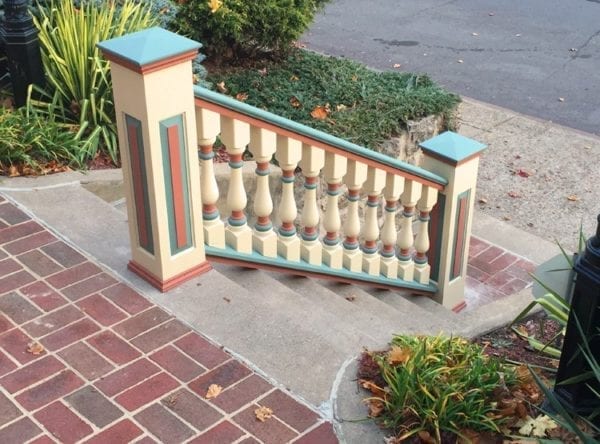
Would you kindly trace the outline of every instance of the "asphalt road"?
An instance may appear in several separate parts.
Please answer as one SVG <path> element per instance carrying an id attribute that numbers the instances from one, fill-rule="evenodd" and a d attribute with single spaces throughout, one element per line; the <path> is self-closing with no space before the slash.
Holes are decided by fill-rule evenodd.
<path id="1" fill-rule="evenodd" d="M 425 72 L 448 89 L 470 97 L 591 133 L 600 134 L 600 0 L 333 0 L 317 17 L 313 25 L 303 38 L 309 48 L 328 54 L 352 58 L 377 69 Z"/>

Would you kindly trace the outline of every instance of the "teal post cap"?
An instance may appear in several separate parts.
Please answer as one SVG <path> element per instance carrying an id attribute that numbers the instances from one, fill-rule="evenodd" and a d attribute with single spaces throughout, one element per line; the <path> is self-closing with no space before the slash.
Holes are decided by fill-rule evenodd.
<path id="1" fill-rule="evenodd" d="M 478 155 L 488 147 L 477 141 L 458 134 L 452 131 L 448 131 L 419 144 L 425 153 L 451 164 L 457 165 Z"/>
<path id="2" fill-rule="evenodd" d="M 98 43 L 97 45 L 108 58 L 114 58 L 126 61 L 134 66 L 139 68 L 194 51 L 197 51 L 202 45 L 195 41 L 158 27 L 154 27 Z"/>

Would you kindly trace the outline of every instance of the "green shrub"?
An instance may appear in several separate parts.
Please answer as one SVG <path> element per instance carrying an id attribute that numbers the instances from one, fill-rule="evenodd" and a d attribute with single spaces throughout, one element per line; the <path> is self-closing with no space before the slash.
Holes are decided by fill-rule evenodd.
<path id="1" fill-rule="evenodd" d="M 60 109 L 56 109 L 52 104 L 47 105 L 45 114 L 32 106 L 30 101 L 27 106 L 14 110 L 0 106 L 0 170 L 6 172 L 12 166 L 26 167 L 32 169 L 36 174 L 44 171 L 45 164 L 54 161 L 62 165 L 82 166 L 82 159 L 86 158 L 90 149 L 89 140 L 83 140 L 82 135 L 86 128 L 62 123 Z"/>
<path id="2" fill-rule="evenodd" d="M 383 388 L 385 394 L 384 398 L 374 398 L 382 403 L 383 410 L 376 419 L 384 426 L 398 432 L 400 440 L 422 433 L 428 433 L 438 444 L 446 433 L 456 434 L 468 440 L 464 433 L 469 430 L 477 432 L 490 431 L 499 433 L 498 420 L 494 419 L 494 394 L 507 385 L 512 385 L 516 380 L 513 370 L 502 365 L 499 360 L 485 356 L 481 347 L 459 338 L 399 335 L 393 338 L 390 352 L 375 356 L 387 386 Z"/>
<path id="3" fill-rule="evenodd" d="M 150 12 L 149 7 L 133 0 L 123 0 L 117 8 L 114 1 L 84 1 L 77 9 L 70 0 L 52 0 L 45 6 L 39 6 L 38 16 L 34 17 L 34 23 L 38 29 L 47 83 L 47 95 L 51 97 L 58 92 L 61 107 L 66 111 L 65 115 L 68 120 L 82 125 L 87 122 L 88 126 L 87 131 L 95 135 L 89 155 L 92 159 L 99 148 L 109 155 L 113 162 L 118 163 L 117 135 L 108 61 L 102 58 L 96 44 L 101 41 L 116 37 L 156 25 L 156 18 Z"/>
<path id="4" fill-rule="evenodd" d="M 238 59 L 248 56 L 254 57 L 261 51 L 272 51 L 277 54 L 285 53 L 295 39 L 299 38 L 311 22 L 318 7 L 324 4 L 322 0 L 184 0 L 177 15 L 177 30 L 202 43 L 210 56 L 227 59 Z"/>
<path id="5" fill-rule="evenodd" d="M 247 97 L 246 103 L 378 151 L 382 144 L 391 137 L 399 134 L 407 126 L 407 121 L 435 114 L 451 115 L 460 101 L 459 97 L 440 88 L 427 75 L 395 72 L 375 72 L 360 64 L 349 60 L 324 56 L 306 51 L 297 50 L 280 62 L 271 62 L 251 68 L 220 74 L 210 74 L 208 80 L 215 84 L 224 83 L 227 95 Z M 328 118 L 316 119 L 311 114 L 318 107 L 326 107 Z"/>

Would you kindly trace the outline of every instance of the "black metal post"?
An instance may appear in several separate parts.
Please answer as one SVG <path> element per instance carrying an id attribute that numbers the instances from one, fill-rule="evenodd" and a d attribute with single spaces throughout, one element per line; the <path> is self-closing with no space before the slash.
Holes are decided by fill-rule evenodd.
<path id="1" fill-rule="evenodd" d="M 580 351 L 585 337 L 591 351 L 592 356 L 600 361 L 600 214 L 595 236 L 587 240 L 585 252 L 578 257 L 574 268 L 577 273 L 575 287 L 571 304 L 571 310 L 568 321 L 554 390 L 563 403 L 579 414 L 586 415 L 600 406 L 600 400 L 594 392 L 600 393 L 600 382 L 595 378 L 571 384 L 560 384 L 562 382 L 591 370 L 590 366 Z"/>
<path id="2" fill-rule="evenodd" d="M 0 26 L 0 38 L 3 42 L 5 52 L 8 59 L 9 70 L 16 106 L 23 106 L 26 102 L 28 85 L 33 84 L 44 86 L 44 74 L 37 31 L 34 26 L 32 18 L 28 10 L 28 0 L 4 0 L 4 19 Z"/>

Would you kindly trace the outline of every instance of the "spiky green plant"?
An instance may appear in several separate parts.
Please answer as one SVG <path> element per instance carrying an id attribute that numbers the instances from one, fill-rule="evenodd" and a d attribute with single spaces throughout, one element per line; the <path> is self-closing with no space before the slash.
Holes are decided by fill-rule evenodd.
<path id="1" fill-rule="evenodd" d="M 400 335 L 393 338 L 391 351 L 387 354 L 375 356 L 387 385 L 384 389 L 387 396 L 378 399 L 384 404 L 384 410 L 377 419 L 385 426 L 398 432 L 401 440 L 423 432 L 428 432 L 438 443 L 442 441 L 442 432 L 449 432 L 461 436 L 466 429 L 499 432 L 498 421 L 494 416 L 493 393 L 498 390 L 514 384 L 515 378 L 512 368 L 506 367 L 498 360 L 484 355 L 482 347 L 460 338 Z M 401 359 L 393 358 L 395 352 Z"/>
<path id="2" fill-rule="evenodd" d="M 58 93 L 60 103 L 65 110 L 67 119 L 83 126 L 86 121 L 88 125 L 87 131 L 96 135 L 89 154 L 92 158 L 99 149 L 109 155 L 113 162 L 118 163 L 117 135 L 108 62 L 102 58 L 99 49 L 95 46 L 98 42 L 150 27 L 157 23 L 157 18 L 151 14 L 149 6 L 132 0 L 124 0 L 117 6 L 114 1 L 83 1 L 78 9 L 71 0 L 51 0 L 47 5 L 38 5 L 39 11 L 33 21 L 38 29 L 47 83 L 47 96 L 52 97 Z"/>

